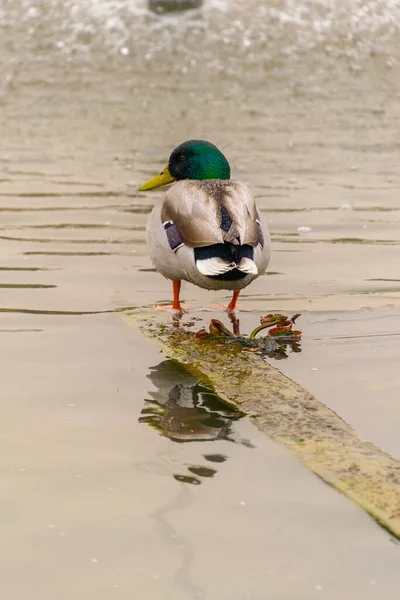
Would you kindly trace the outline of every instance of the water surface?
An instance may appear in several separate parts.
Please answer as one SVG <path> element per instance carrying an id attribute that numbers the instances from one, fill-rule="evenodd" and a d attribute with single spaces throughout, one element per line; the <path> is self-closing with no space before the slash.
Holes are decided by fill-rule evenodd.
<path id="1" fill-rule="evenodd" d="M 398 546 L 359 509 L 307 472 L 294 458 L 256 431 L 242 415 L 227 413 L 212 394 L 163 359 L 157 349 L 124 324 L 115 311 L 171 299 L 169 284 L 152 270 L 144 242 L 145 220 L 160 192 L 137 194 L 137 185 L 159 170 L 176 144 L 190 137 L 208 138 L 222 148 L 231 161 L 234 176 L 250 184 L 272 231 L 273 255 L 268 272 L 242 294 L 241 327 L 246 333 L 255 327 L 260 315 L 275 311 L 304 313 L 298 323 L 303 332 L 302 351 L 278 362 L 281 369 L 317 395 L 371 441 L 400 458 L 397 366 L 400 352 L 399 197 L 399 3 L 380 0 L 247 2 L 207 0 L 201 12 L 162 17 L 150 13 L 140 0 L 52 0 L 43 5 L 32 0 L 0 1 L 0 245 L 0 334 L 3 338 L 1 372 L 3 503 L 0 589 L 5 597 L 29 600 L 78 597 L 237 600 L 336 598 L 397 599 L 400 580 Z M 184 285 L 183 300 L 198 309 L 227 299 L 224 293 L 207 293 Z M 220 313 L 195 312 L 197 318 L 223 317 Z"/>

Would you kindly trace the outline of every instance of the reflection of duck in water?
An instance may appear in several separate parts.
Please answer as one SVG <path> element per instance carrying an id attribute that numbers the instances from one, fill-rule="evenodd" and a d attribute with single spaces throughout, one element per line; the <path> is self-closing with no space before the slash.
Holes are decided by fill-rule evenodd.
<path id="1" fill-rule="evenodd" d="M 160 14 L 172 12 L 186 11 L 187 10 L 200 8 L 202 5 L 202 0 L 148 0 L 148 6 L 151 11 L 156 12 Z"/>
<path id="2" fill-rule="evenodd" d="M 241 418 L 242 414 L 224 403 L 212 390 L 196 380 L 174 361 L 170 360 L 163 362 L 151 370 L 150 378 L 159 390 L 151 393 L 153 400 L 146 400 L 146 405 L 143 409 L 139 421 L 147 423 L 156 429 L 163 435 L 176 442 L 203 441 L 210 441 L 220 439 L 236 441 L 232 429 L 233 422 Z"/>

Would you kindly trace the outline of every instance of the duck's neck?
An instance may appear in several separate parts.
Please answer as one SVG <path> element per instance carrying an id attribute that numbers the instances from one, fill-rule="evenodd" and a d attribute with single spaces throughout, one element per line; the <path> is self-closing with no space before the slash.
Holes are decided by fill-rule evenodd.
<path id="1" fill-rule="evenodd" d="M 221 160 L 217 160 L 214 156 L 212 160 L 204 160 L 197 164 L 193 165 L 193 170 L 191 168 L 190 179 L 203 180 L 210 180 L 215 179 L 226 180 L 230 179 L 230 168 L 229 164 L 223 156 L 221 156 Z"/>

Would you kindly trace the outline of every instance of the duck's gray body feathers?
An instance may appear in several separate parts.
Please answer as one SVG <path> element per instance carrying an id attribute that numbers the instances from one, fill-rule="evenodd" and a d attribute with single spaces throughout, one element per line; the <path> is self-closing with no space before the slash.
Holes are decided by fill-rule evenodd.
<path id="1" fill-rule="evenodd" d="M 252 195 L 248 187 L 242 183 L 232 180 L 210 180 L 200 181 L 186 180 L 175 183 L 153 209 L 147 224 L 147 242 L 151 259 L 158 272 L 172 280 L 185 280 L 205 289 L 218 289 L 237 290 L 245 287 L 266 270 L 270 256 L 270 238 L 267 225 L 261 221 Z"/>

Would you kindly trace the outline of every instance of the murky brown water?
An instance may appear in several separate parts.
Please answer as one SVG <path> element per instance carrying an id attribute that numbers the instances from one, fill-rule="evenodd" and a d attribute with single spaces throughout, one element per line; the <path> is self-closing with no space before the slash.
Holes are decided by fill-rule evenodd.
<path id="1" fill-rule="evenodd" d="M 219 145 L 229 157 L 236 177 L 249 182 L 269 220 L 274 244 L 270 272 L 242 294 L 242 330 L 252 329 L 260 313 L 275 311 L 302 312 L 303 350 L 278 366 L 317 395 L 370 440 L 400 458 L 397 363 L 400 355 L 399 186 L 400 84 L 398 54 L 400 4 L 397 0 L 314 2 L 283 0 L 268 3 L 208 0 L 201 14 L 162 18 L 149 15 L 144 2 L 119 0 L 50 1 L 44 6 L 32 0 L 0 1 L 0 244 L 0 291 L 2 458 L 0 590 L 5 597 L 20 600 L 83 598 L 115 598 L 241 600 L 333 598 L 398 599 L 399 547 L 362 512 L 311 475 L 289 455 L 235 415 L 221 414 L 221 406 L 164 361 L 156 349 L 124 325 L 114 309 L 152 304 L 170 298 L 169 284 L 151 270 L 144 242 L 145 221 L 158 193 L 138 194 L 135 187 L 163 165 L 172 147 L 184 139 L 201 136 Z M 170 399 L 172 389 L 178 399 L 156 423 L 178 436 L 185 418 L 203 440 L 180 444 L 162 436 L 145 422 Z M 198 308 L 224 298 L 222 294 L 208 294 L 186 285 L 183 299 Z M 198 414 L 211 411 L 211 418 L 198 429 Z"/>

